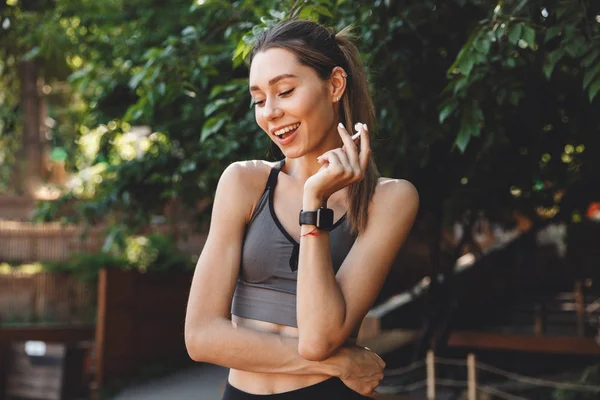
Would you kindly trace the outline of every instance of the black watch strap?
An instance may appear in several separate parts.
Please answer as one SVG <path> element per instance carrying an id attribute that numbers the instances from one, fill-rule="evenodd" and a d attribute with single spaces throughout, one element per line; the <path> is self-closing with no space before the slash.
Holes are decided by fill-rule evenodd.
<path id="1" fill-rule="evenodd" d="M 319 229 L 329 231 L 333 229 L 333 224 L 334 214 L 332 209 L 322 207 L 314 211 L 307 211 L 301 210 L 299 216 L 299 225 L 314 225 Z"/>

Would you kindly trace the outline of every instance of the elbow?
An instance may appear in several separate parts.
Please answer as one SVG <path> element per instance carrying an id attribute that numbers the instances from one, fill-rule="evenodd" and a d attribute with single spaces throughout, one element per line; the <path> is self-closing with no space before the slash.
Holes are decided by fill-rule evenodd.
<path id="1" fill-rule="evenodd" d="M 310 340 L 310 341 L 299 339 L 298 346 L 298 352 L 301 357 L 306 360 L 311 361 L 322 361 L 326 360 L 332 356 L 337 349 L 338 346 L 327 340 L 320 339 L 318 340 Z"/>
<path id="2" fill-rule="evenodd" d="M 191 359 L 196 362 L 210 362 L 209 358 L 210 358 L 209 350 L 210 346 L 208 342 L 210 336 L 207 331 L 207 327 L 196 326 L 192 327 L 185 326 L 184 336 L 185 346 L 188 354 Z"/>
<path id="3" fill-rule="evenodd" d="M 185 336 L 185 344 L 188 355 L 193 361 L 197 362 L 201 362 L 205 361 L 202 350 L 202 347 L 197 335 L 191 332 L 186 329 Z"/>

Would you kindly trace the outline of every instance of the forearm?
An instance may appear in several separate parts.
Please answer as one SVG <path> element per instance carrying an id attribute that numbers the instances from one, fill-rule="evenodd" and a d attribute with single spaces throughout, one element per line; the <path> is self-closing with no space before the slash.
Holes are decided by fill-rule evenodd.
<path id="1" fill-rule="evenodd" d="M 308 348 L 320 354 L 326 353 L 336 348 L 338 344 L 334 337 L 338 336 L 344 324 L 346 312 L 346 305 L 332 267 L 329 232 L 323 231 L 318 231 L 318 235 L 305 235 L 316 228 L 305 224 L 302 228 L 302 235 L 300 245 L 297 290 L 297 317 L 301 348 Z M 305 200 L 303 206 L 307 209 L 312 209 L 310 200 Z M 305 355 L 303 350 L 300 355 Z"/>
<path id="2" fill-rule="evenodd" d="M 234 327 L 230 320 L 220 318 L 212 320 L 200 329 L 191 330 L 186 337 L 186 346 L 191 357 L 196 361 L 206 362 L 240 370 L 263 373 L 278 373 L 299 375 L 316 374 L 323 374 L 331 376 L 339 376 L 343 375 L 341 364 L 332 359 L 321 362 L 309 361 L 299 356 L 298 349 L 298 339 L 266 332 L 262 332 L 243 327 Z"/>

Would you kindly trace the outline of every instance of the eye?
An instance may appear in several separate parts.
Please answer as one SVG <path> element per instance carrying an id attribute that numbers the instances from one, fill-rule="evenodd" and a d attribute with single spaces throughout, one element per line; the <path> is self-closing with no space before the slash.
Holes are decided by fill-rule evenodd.
<path id="1" fill-rule="evenodd" d="M 260 106 L 264 105 L 265 101 L 266 100 L 257 100 L 259 101 L 254 101 L 253 104 L 255 106 Z"/>
<path id="2" fill-rule="evenodd" d="M 280 92 L 279 96 L 285 97 L 291 94 L 295 89 L 296 88 L 293 88 L 289 90 L 281 93 Z"/>

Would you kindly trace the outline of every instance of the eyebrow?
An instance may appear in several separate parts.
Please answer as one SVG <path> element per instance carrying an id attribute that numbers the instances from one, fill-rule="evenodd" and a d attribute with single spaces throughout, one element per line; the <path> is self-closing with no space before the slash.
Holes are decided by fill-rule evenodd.
<path id="1" fill-rule="evenodd" d="M 269 86 L 273 85 L 279 81 L 288 78 L 297 78 L 297 76 L 292 74 L 281 74 L 271 79 L 268 83 Z M 251 92 L 255 91 L 260 90 L 258 86 L 251 86 L 249 90 Z"/>

